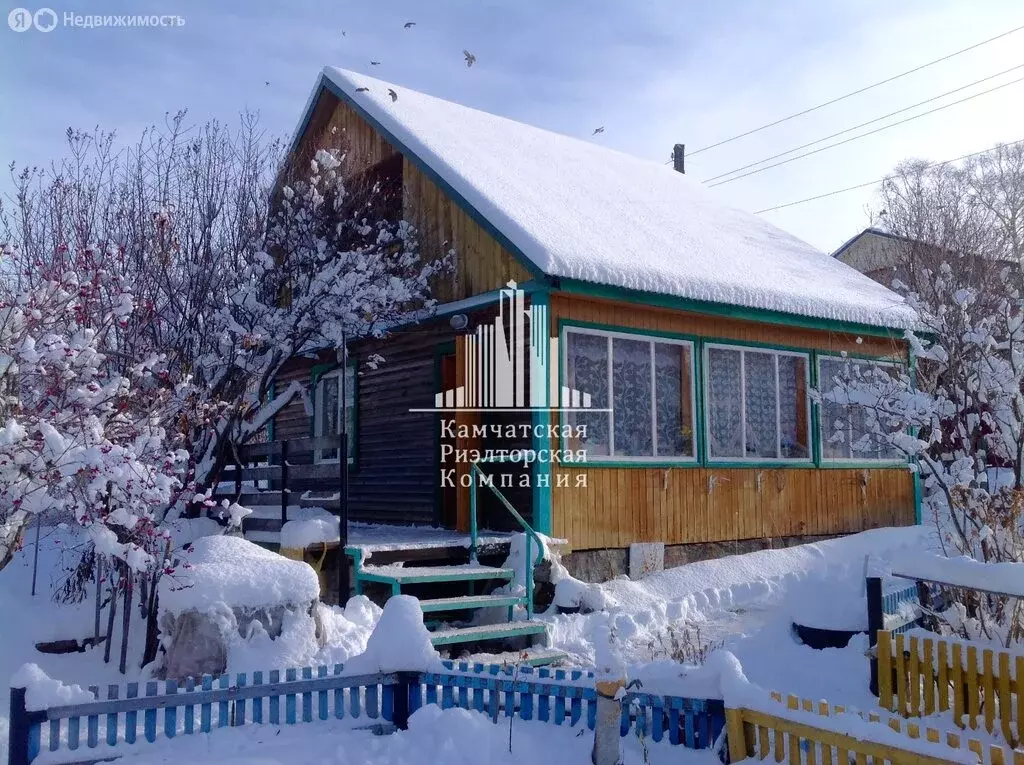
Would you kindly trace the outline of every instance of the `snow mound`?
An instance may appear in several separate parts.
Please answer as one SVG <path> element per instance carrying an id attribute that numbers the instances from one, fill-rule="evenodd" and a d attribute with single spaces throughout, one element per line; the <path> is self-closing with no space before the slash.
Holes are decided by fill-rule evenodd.
<path id="1" fill-rule="evenodd" d="M 331 519 L 317 518 L 287 521 L 282 527 L 280 534 L 280 544 L 282 548 L 301 549 L 323 543 L 334 543 L 340 541 L 340 528 L 339 521 L 336 517 Z"/>
<path id="2" fill-rule="evenodd" d="M 389 598 L 377 624 L 367 643 L 364 653 L 352 659 L 346 666 L 346 670 L 355 673 L 438 670 L 442 668 L 440 657 L 430 642 L 430 634 L 423 622 L 423 613 L 416 598 L 408 595 L 398 595 Z"/>
<path id="3" fill-rule="evenodd" d="M 95 698 L 93 694 L 83 689 L 78 685 L 66 685 L 58 680 L 51 678 L 35 663 L 25 663 L 12 677 L 10 683 L 12 687 L 26 687 L 26 705 L 29 710 L 38 710 L 51 707 L 93 702 Z"/>
<path id="4" fill-rule="evenodd" d="M 159 586 L 159 603 L 162 611 L 178 614 L 191 610 L 205 611 L 224 604 L 234 607 L 260 608 L 278 605 L 306 605 L 319 599 L 320 591 L 318 577 L 311 567 L 302 562 L 290 560 L 239 537 L 229 536 L 209 536 L 198 539 L 184 556 L 184 565 L 161 578 Z"/>

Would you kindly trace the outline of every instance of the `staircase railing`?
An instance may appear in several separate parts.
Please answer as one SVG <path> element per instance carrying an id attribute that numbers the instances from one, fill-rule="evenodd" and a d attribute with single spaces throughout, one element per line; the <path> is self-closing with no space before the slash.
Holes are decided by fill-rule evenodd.
<path id="1" fill-rule="evenodd" d="M 484 485 L 488 487 L 524 531 L 526 536 L 526 543 L 524 559 L 527 615 L 531 620 L 534 614 L 533 591 L 533 568 L 542 562 L 544 551 L 543 541 L 537 533 L 493 483 L 493 481 L 483 481 Z M 498 463 L 510 461 L 502 457 L 484 458 L 472 462 L 470 472 L 471 479 L 470 496 L 470 559 L 472 563 L 478 562 L 478 514 L 477 475 L 487 478 L 480 465 L 484 463 Z M 536 559 L 532 560 L 532 546 L 534 542 L 537 547 Z"/>

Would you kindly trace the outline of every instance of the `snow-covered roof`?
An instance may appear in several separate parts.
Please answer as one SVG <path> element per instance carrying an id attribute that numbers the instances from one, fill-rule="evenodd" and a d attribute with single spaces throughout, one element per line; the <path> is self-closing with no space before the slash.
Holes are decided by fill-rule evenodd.
<path id="1" fill-rule="evenodd" d="M 894 328 L 914 326 L 915 315 L 899 296 L 851 268 L 753 214 L 738 209 L 670 167 L 437 98 L 350 71 L 327 66 L 323 75 L 377 124 L 402 151 L 414 155 L 504 237 L 525 258 L 547 275 L 728 305 L 782 312 L 800 316 Z M 387 90 L 398 94 L 393 102 Z"/>

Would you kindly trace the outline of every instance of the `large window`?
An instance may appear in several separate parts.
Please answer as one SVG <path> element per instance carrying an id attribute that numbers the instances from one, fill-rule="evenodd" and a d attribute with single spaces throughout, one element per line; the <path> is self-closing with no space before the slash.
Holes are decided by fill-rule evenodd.
<path id="1" fill-rule="evenodd" d="M 343 416 L 347 435 L 349 463 L 354 461 L 356 441 L 356 383 L 355 366 L 351 364 L 345 369 L 344 380 L 345 387 L 344 416 L 342 412 L 342 400 L 341 391 L 342 369 L 337 368 L 320 376 L 316 384 L 314 404 L 314 436 L 340 435 Z M 338 449 L 323 449 L 316 452 L 316 462 L 337 462 L 339 458 Z"/>
<path id="2" fill-rule="evenodd" d="M 806 461 L 810 459 L 809 397 L 809 363 L 807 354 L 710 344 L 706 349 L 705 366 L 705 384 L 708 458 L 713 460 Z"/>
<path id="3" fill-rule="evenodd" d="M 896 363 L 823 356 L 818 359 L 819 381 L 818 386 L 822 395 L 820 415 L 822 458 L 831 461 L 855 460 L 860 461 L 899 461 L 903 456 L 878 436 L 876 429 L 876 416 L 869 406 L 834 402 L 829 399 L 829 393 L 850 384 L 863 383 L 870 386 L 879 383 L 884 385 L 899 368 Z"/>
<path id="4" fill-rule="evenodd" d="M 693 347 L 690 342 L 620 333 L 575 328 L 566 330 L 564 385 L 590 396 L 592 410 L 566 412 L 566 424 L 585 427 L 585 436 L 572 444 L 574 448 L 585 449 L 588 459 L 645 460 L 658 459 L 668 461 L 695 459 L 694 416 Z"/>

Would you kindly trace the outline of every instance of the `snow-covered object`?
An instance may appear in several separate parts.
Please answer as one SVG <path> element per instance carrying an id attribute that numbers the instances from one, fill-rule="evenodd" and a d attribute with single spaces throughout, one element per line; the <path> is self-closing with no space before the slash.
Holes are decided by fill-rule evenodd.
<path id="1" fill-rule="evenodd" d="M 340 538 L 340 528 L 338 519 L 313 518 L 306 520 L 291 520 L 282 525 L 280 536 L 280 543 L 282 548 L 301 549 L 317 544 L 338 542 Z"/>
<path id="2" fill-rule="evenodd" d="M 198 539 L 184 558 L 186 564 L 160 579 L 159 600 L 161 610 L 178 614 L 188 610 L 204 611 L 222 604 L 232 607 L 259 608 L 280 605 L 307 605 L 318 600 L 320 594 L 318 577 L 311 567 L 303 562 L 290 560 L 239 537 L 229 536 L 209 536 Z"/>
<path id="3" fill-rule="evenodd" d="M 51 707 L 91 702 L 95 700 L 94 695 L 77 684 L 68 685 L 50 677 L 35 663 L 26 663 L 13 675 L 10 681 L 11 687 L 26 688 L 26 707 L 30 710 L 38 710 Z"/>
<path id="4" fill-rule="evenodd" d="M 899 296 L 851 268 L 758 217 L 735 208 L 670 167 L 477 110 L 345 70 L 327 66 L 323 74 L 500 231 L 535 267 L 549 275 L 711 302 L 806 316 L 901 328 L 914 325 L 916 317 Z M 396 101 L 388 97 L 389 88 L 398 94 Z"/>
<path id="5" fill-rule="evenodd" d="M 920 551 L 900 557 L 892 566 L 893 573 L 901 576 L 1010 595 L 1024 598 L 1024 563 L 999 562 L 995 563 L 985 563 L 966 556 L 947 557 Z"/>
<path id="6" fill-rule="evenodd" d="M 408 595 L 397 595 L 388 599 L 378 622 L 367 642 L 365 651 L 345 664 L 347 672 L 359 673 L 436 670 L 442 667 L 439 655 L 430 642 L 430 634 L 423 622 L 423 613 L 416 598 Z"/>

